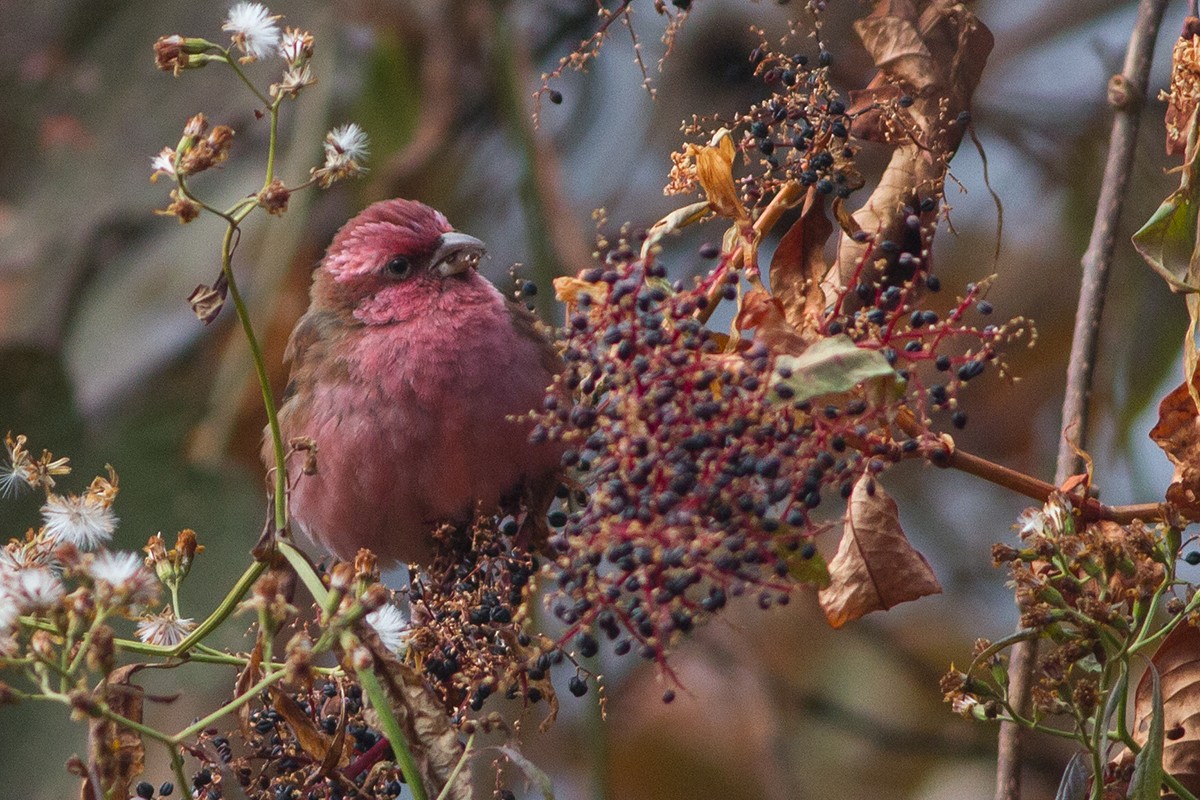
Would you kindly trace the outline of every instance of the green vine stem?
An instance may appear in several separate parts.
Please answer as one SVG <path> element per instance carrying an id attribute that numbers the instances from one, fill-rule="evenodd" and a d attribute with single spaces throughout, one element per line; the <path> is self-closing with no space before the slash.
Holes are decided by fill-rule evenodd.
<path id="1" fill-rule="evenodd" d="M 363 689 L 379 716 L 381 726 L 391 745 L 396 761 L 413 795 L 413 800 L 429 800 L 415 761 L 407 746 L 407 740 L 391 709 L 386 693 L 372 670 L 372 665 L 358 671 L 357 676 Z"/>

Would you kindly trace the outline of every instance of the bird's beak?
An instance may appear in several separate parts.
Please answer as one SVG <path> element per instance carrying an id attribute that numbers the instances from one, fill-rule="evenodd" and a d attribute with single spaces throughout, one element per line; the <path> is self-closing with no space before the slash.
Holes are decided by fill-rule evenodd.
<path id="1" fill-rule="evenodd" d="M 469 269 L 477 267 L 480 260 L 486 252 L 485 244 L 476 238 L 456 231 L 452 231 L 442 235 L 431 262 L 433 270 L 441 277 L 447 277 L 465 272 Z"/>

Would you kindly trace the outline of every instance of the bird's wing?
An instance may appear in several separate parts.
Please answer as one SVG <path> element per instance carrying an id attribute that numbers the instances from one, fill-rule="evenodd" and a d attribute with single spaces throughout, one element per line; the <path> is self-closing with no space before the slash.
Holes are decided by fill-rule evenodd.
<path id="1" fill-rule="evenodd" d="M 508 298 L 505 298 L 513 325 L 519 334 L 533 342 L 537 347 L 540 365 L 551 375 L 561 372 L 563 365 L 559 352 L 552 342 L 547 326 L 523 305 Z"/>
<path id="2" fill-rule="evenodd" d="M 289 339 L 284 354 L 284 360 L 291 363 L 291 370 L 289 382 L 282 398 L 286 401 L 295 393 L 298 380 L 303 376 L 306 367 L 320 360 L 321 354 L 331 339 L 339 322 L 337 315 L 327 312 L 309 311 L 300 318 Z"/>

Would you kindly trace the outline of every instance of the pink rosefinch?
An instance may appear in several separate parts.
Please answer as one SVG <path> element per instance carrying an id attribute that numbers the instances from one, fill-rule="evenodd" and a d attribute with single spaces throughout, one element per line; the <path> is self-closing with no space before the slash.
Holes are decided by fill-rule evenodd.
<path id="1" fill-rule="evenodd" d="M 317 443 L 316 474 L 303 474 L 302 458 L 288 459 L 292 527 L 341 559 L 352 559 L 360 547 L 368 547 L 384 561 L 404 560 L 428 563 L 432 553 L 431 533 L 442 523 L 469 523 L 477 507 L 489 512 L 524 492 L 540 495 L 544 514 L 559 471 L 561 447 L 529 442 L 530 423 L 508 419 L 538 409 L 560 363 L 552 345 L 537 331 L 532 314 L 507 299 L 475 269 L 485 250 L 481 241 L 453 229 L 441 213 L 416 201 L 397 199 L 373 204 L 338 230 L 313 278 L 310 308 L 297 324 L 286 351 L 293 368 L 279 417 L 284 440 L 308 436 Z M 262 453 L 269 468 L 274 464 L 269 440 Z"/>

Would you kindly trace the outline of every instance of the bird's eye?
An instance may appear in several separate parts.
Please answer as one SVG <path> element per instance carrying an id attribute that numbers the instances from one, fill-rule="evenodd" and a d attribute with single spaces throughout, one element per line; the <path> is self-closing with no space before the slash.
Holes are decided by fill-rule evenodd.
<path id="1" fill-rule="evenodd" d="M 409 259 L 403 256 L 394 256 L 385 264 L 385 272 L 390 275 L 397 277 L 402 277 L 407 274 L 411 266 Z"/>

